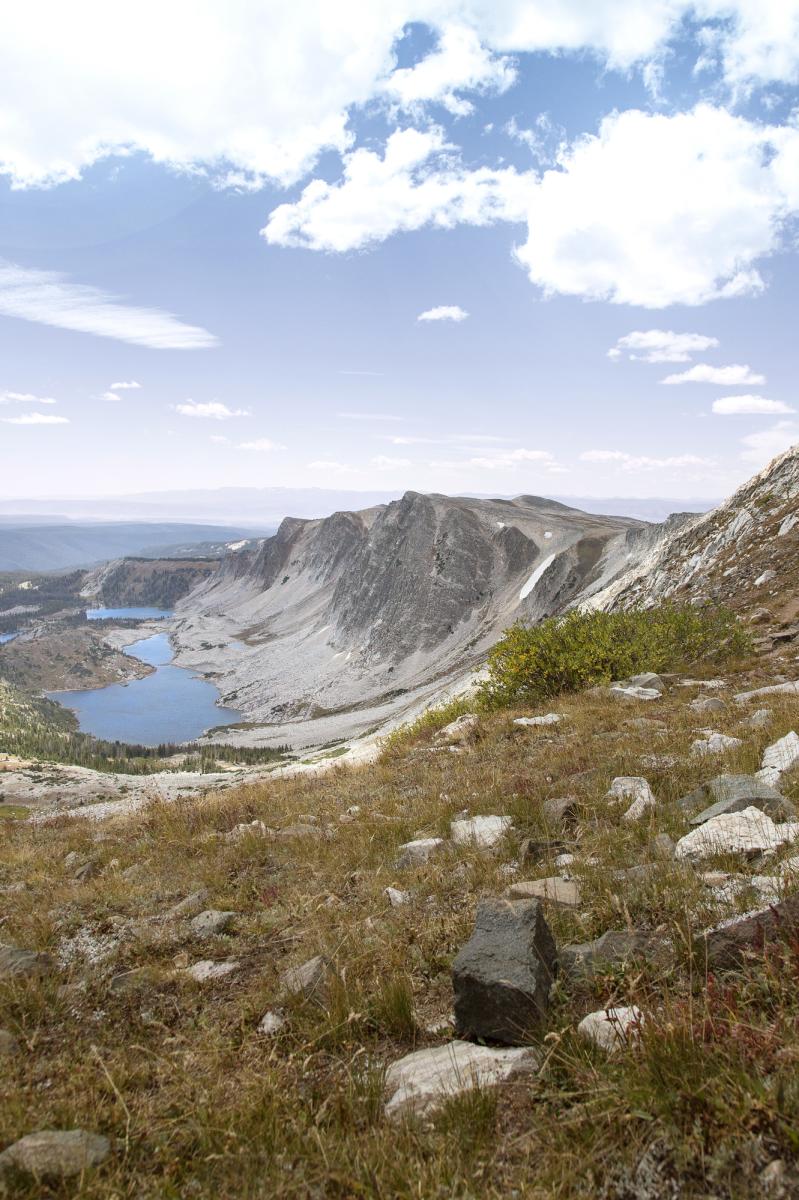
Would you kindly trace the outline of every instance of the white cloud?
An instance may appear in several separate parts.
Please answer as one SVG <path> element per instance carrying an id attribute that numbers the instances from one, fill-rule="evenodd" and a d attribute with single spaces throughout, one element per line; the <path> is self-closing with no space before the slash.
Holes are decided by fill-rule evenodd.
<path id="1" fill-rule="evenodd" d="M 109 388 L 113 392 L 123 390 L 132 390 L 141 389 L 142 385 L 138 382 L 134 380 L 129 381 L 123 381 L 112 383 Z"/>
<path id="2" fill-rule="evenodd" d="M 173 406 L 176 412 L 182 416 L 201 419 L 226 420 L 234 418 L 250 416 L 249 410 L 243 409 L 232 409 L 224 403 L 218 401 L 204 402 L 196 402 L 191 400 Z"/>
<path id="3" fill-rule="evenodd" d="M 307 469 L 315 471 L 325 471 L 334 474 L 338 474 L 351 473 L 354 469 L 350 466 L 334 460 L 315 460 L 307 464 Z"/>
<path id="4" fill-rule="evenodd" d="M 209 435 L 209 441 L 215 444 L 223 445 L 227 445 L 231 444 L 231 439 L 224 435 Z"/>
<path id="5" fill-rule="evenodd" d="M 797 411 L 783 402 L 772 400 L 756 395 L 738 395 L 718 399 L 713 402 L 712 412 L 719 415 L 778 414 L 789 414 Z"/>
<path id="6" fill-rule="evenodd" d="M 799 128 L 761 125 L 704 103 L 690 111 L 670 116 L 630 110 L 605 117 L 597 135 L 586 135 L 560 150 L 556 167 L 526 185 L 527 240 L 515 252 L 533 282 L 549 294 L 559 293 L 657 309 L 676 303 L 696 305 L 715 299 L 758 293 L 765 286 L 754 264 L 778 249 L 785 224 L 799 207 Z"/>
<path id="7" fill-rule="evenodd" d="M 106 402 L 114 403 L 120 401 L 120 397 L 112 391 L 107 391 L 101 394 L 100 399 Z"/>
<path id="8" fill-rule="evenodd" d="M 360 412 L 346 411 L 337 413 L 338 418 L 347 420 L 389 422 L 400 422 L 402 418 L 392 414 L 369 412 Z"/>
<path id="9" fill-rule="evenodd" d="M 50 397 L 41 397 L 28 393 L 22 393 L 10 391 L 0 392 L 0 405 L 15 403 L 27 403 L 45 405 L 53 405 L 58 402 Z"/>
<path id="10" fill-rule="evenodd" d="M 336 185 L 317 178 L 306 186 L 297 202 L 280 205 L 270 213 L 262 234 L 270 244 L 344 253 L 385 239 L 398 232 L 417 230 L 429 225 L 449 229 L 460 223 L 482 225 L 523 219 L 522 190 L 524 177 L 513 168 L 494 170 L 483 166 L 469 171 L 453 153 L 439 127 L 432 127 L 424 131 L 411 128 L 395 131 L 388 137 L 383 155 L 361 147 L 344 157 L 343 180 Z"/>
<path id="11" fill-rule="evenodd" d="M 460 470 L 467 468 L 474 468 L 493 471 L 508 471 L 517 469 L 525 464 L 535 463 L 549 473 L 561 473 L 565 470 L 550 452 L 520 447 L 512 450 L 499 450 L 459 460 L 444 460 L 432 461 L 428 465 L 435 469 Z"/>
<path id="12" fill-rule="evenodd" d="M 254 439 L 255 440 L 238 443 L 238 448 L 243 450 L 261 452 L 267 452 L 275 450 L 286 449 L 283 445 L 265 437 Z"/>
<path id="13" fill-rule="evenodd" d="M 133 344 L 160 349 L 196 349 L 216 345 L 217 339 L 205 329 L 185 324 L 169 313 L 156 309 L 136 307 L 118 303 L 116 298 L 97 288 L 72 282 L 61 273 L 22 267 L 0 260 L 0 314 L 79 332 L 112 338 Z"/>
<path id="14" fill-rule="evenodd" d="M 446 321 L 461 322 L 469 317 L 469 313 L 461 307 L 456 305 L 452 306 L 442 305 L 426 310 L 418 315 L 417 321 L 431 322 Z"/>
<path id="15" fill-rule="evenodd" d="M 744 448 L 740 456 L 744 461 L 761 466 L 765 465 L 773 458 L 799 442 L 799 423 L 792 421 L 780 421 L 768 429 L 747 435 L 741 439 L 741 444 Z"/>
<path id="16" fill-rule="evenodd" d="M 661 470 L 681 471 L 713 468 L 717 465 L 714 459 L 688 454 L 659 458 L 647 456 L 638 456 L 619 451 L 597 450 L 590 450 L 579 454 L 580 461 L 592 463 L 613 463 L 623 470 L 630 472 L 645 472 Z"/>
<path id="17" fill-rule="evenodd" d="M 726 366 L 717 367 L 706 364 L 698 364 L 682 372 L 669 375 L 660 382 L 666 385 L 680 385 L 684 383 L 707 383 L 728 386 L 762 385 L 766 382 L 765 376 L 753 372 L 748 365 L 735 364 Z"/>
<path id="18" fill-rule="evenodd" d="M 375 467 L 381 470 L 390 470 L 410 467 L 412 464 L 410 459 L 380 455 L 371 459 L 371 464 Z"/>
<path id="19" fill-rule="evenodd" d="M 465 116 L 473 111 L 473 104 L 457 93 L 464 90 L 500 93 L 506 91 L 516 80 L 516 68 L 504 57 L 497 57 L 482 43 L 478 34 L 473 28 L 453 24 L 443 29 L 437 49 L 413 66 L 394 70 L 383 86 L 384 94 L 404 109 L 414 109 L 426 102 L 433 101 L 442 104 L 452 115 Z"/>
<path id="20" fill-rule="evenodd" d="M 70 423 L 68 418 L 49 414 L 45 414 L 38 412 L 32 412 L 9 418 L 1 418 L 2 422 L 8 424 L 30 426 L 59 425 Z"/>
<path id="21" fill-rule="evenodd" d="M 719 346 L 718 338 L 695 333 L 680 333 L 656 329 L 651 329 L 646 331 L 635 331 L 619 338 L 614 346 L 608 352 L 608 357 L 616 359 L 626 354 L 631 361 L 642 361 L 650 363 L 673 362 L 687 362 L 697 353 Z"/>

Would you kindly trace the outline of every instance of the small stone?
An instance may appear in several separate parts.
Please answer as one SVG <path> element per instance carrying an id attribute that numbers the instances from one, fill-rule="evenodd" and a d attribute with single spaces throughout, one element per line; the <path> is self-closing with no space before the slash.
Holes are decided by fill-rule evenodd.
<path id="1" fill-rule="evenodd" d="M 227 841 L 238 841 L 247 836 L 266 837 L 275 832 L 260 820 L 256 819 L 251 822 L 239 824 L 232 828 L 225 836 Z"/>
<path id="2" fill-rule="evenodd" d="M 240 963 L 235 960 L 216 961 L 208 960 L 201 960 L 186 969 L 186 973 L 194 980 L 201 983 L 212 981 L 225 976 L 235 971 L 240 967 Z"/>
<path id="3" fill-rule="evenodd" d="M 115 975 L 110 979 L 109 989 L 112 993 L 123 994 L 137 990 L 151 981 L 153 977 L 149 967 L 140 967 L 128 970 Z"/>
<path id="4" fill-rule="evenodd" d="M 772 581 L 776 578 L 776 572 L 772 569 L 769 568 L 757 577 L 754 582 L 754 586 L 758 587 Z"/>
<path id="5" fill-rule="evenodd" d="M 64 1131 L 47 1130 L 26 1135 L 5 1150 L 0 1156 L 0 1174 L 9 1167 L 38 1179 L 65 1179 L 80 1175 L 86 1170 L 102 1163 L 110 1155 L 111 1147 L 109 1139 L 97 1134 L 76 1129 Z"/>
<path id="6" fill-rule="evenodd" d="M 75 871 L 73 877 L 77 882 L 86 882 L 98 876 L 100 872 L 100 865 L 97 860 L 89 860 L 82 863 Z"/>
<path id="7" fill-rule="evenodd" d="M 284 1028 L 287 1023 L 286 1017 L 276 1011 L 267 1011 L 262 1018 L 257 1027 L 257 1031 L 261 1034 L 269 1037 L 275 1036 Z"/>
<path id="8" fill-rule="evenodd" d="M 18 1040 L 8 1030 L 0 1029 L 0 1057 L 4 1056 L 9 1057 L 16 1055 L 20 1050 L 20 1046 Z"/>
<path id="9" fill-rule="evenodd" d="M 773 714 L 770 709 L 765 708 L 757 710 L 748 717 L 741 720 L 739 724 L 754 729 L 762 729 L 768 727 L 773 721 Z"/>
<path id="10" fill-rule="evenodd" d="M 707 730 L 705 738 L 695 739 L 692 743 L 691 749 L 694 754 L 701 756 L 705 756 L 725 753 L 742 745 L 742 740 L 713 730 Z"/>
<path id="11" fill-rule="evenodd" d="M 637 1037 L 643 1020 L 643 1014 L 636 1006 L 616 1007 L 590 1013 L 580 1021 L 577 1027 L 578 1034 L 610 1053 L 615 1053 Z"/>
<path id="12" fill-rule="evenodd" d="M 789 513 L 783 520 L 778 530 L 777 536 L 782 537 L 786 536 L 799 522 L 799 515 L 795 513 Z"/>
<path id="13" fill-rule="evenodd" d="M 666 723 L 659 719 L 640 717 L 629 719 L 624 722 L 624 726 L 630 728 L 642 731 L 664 732 L 667 728 Z"/>
<path id="14" fill-rule="evenodd" d="M 656 800 L 646 779 L 639 777 L 617 777 L 612 782 L 606 796 L 612 801 L 629 800 L 633 801 L 621 818 L 626 821 L 637 820 L 649 810 L 656 807 Z"/>
<path id="15" fill-rule="evenodd" d="M 166 914 L 167 919 L 174 919 L 186 916 L 202 907 L 208 897 L 210 891 L 205 887 L 201 887 L 188 895 L 182 900 L 175 904 Z"/>
<path id="16" fill-rule="evenodd" d="M 386 1086 L 390 1097 L 386 1105 L 386 1114 L 391 1118 L 425 1115 L 449 1099 L 476 1088 L 495 1086 L 519 1074 L 536 1072 L 540 1057 L 530 1048 L 490 1048 L 463 1041 L 452 1041 L 444 1046 L 413 1052 L 391 1065 L 386 1076 Z"/>
<path id="17" fill-rule="evenodd" d="M 609 689 L 610 695 L 617 698 L 626 700 L 653 701 L 661 698 L 661 692 L 653 688 L 647 688 L 631 685 L 613 684 Z"/>
<path id="18" fill-rule="evenodd" d="M 194 936 L 200 938 L 221 935 L 228 930 L 238 914 L 231 911 L 223 911 L 210 909 L 202 912 L 190 921 L 190 927 Z"/>
<path id="19" fill-rule="evenodd" d="M 555 713 L 549 713 L 541 716 L 517 718 L 513 720 L 513 725 L 521 727 L 539 727 L 555 725 L 559 723 L 563 719 L 562 715 Z"/>
<path id="20" fill-rule="evenodd" d="M 410 893 L 390 886 L 384 889 L 384 893 L 389 901 L 391 907 L 395 908 L 400 907 L 409 903 L 411 898 Z"/>
<path id="21" fill-rule="evenodd" d="M 650 689 L 663 693 L 666 691 L 666 685 L 662 677 L 655 673 L 651 672 L 646 672 L 632 676 L 628 682 L 635 687 Z"/>
<path id="22" fill-rule="evenodd" d="M 478 904 L 474 931 L 453 962 L 452 971 L 456 1028 L 459 1035 L 516 1045 L 523 1042 L 543 1021 L 549 1005 L 549 991 L 557 970 L 556 947 L 540 903 L 533 900 L 515 904 L 502 899 L 484 899 Z"/>
<path id="23" fill-rule="evenodd" d="M 41 977 L 55 969 L 55 960 L 48 954 L 25 950 L 9 945 L 0 945 L 0 980 L 15 977 Z"/>
<path id="24" fill-rule="evenodd" d="M 67 853 L 64 858 L 63 863 L 65 870 L 70 871 L 74 871 L 80 864 L 82 860 L 78 852 L 73 850 Z"/>
<path id="25" fill-rule="evenodd" d="M 399 868 L 407 868 L 427 863 L 444 845 L 444 840 L 438 837 L 416 839 L 399 846 L 399 854 L 395 864 Z"/>
<path id="26" fill-rule="evenodd" d="M 512 826 L 512 818 L 508 816 L 478 816 L 473 818 L 451 822 L 451 839 L 457 845 L 470 845 L 483 849 L 491 848 L 501 842 Z"/>
<path id="27" fill-rule="evenodd" d="M 767 1195 L 782 1197 L 786 1195 L 785 1184 L 787 1169 L 783 1159 L 774 1159 L 761 1172 L 759 1177 L 762 1188 Z"/>
<path id="28" fill-rule="evenodd" d="M 542 806 L 542 815 L 548 824 L 555 827 L 567 825 L 577 820 L 578 814 L 578 800 L 574 797 L 565 797 L 545 800 Z"/>
<path id="29" fill-rule="evenodd" d="M 694 711 L 700 714 L 725 711 L 726 706 L 722 700 L 717 697 L 700 697 L 691 701 L 689 707 Z"/>
<path id="30" fill-rule="evenodd" d="M 326 1000 L 330 982 L 337 976 L 331 961 L 323 956 L 316 956 L 300 965 L 290 968 L 282 974 L 280 984 L 280 998 L 287 1000 L 300 998 L 324 1004 Z"/>
<path id="31" fill-rule="evenodd" d="M 507 890 L 508 897 L 512 899 L 536 899 L 554 904 L 561 907 L 574 908 L 579 907 L 581 901 L 579 885 L 573 880 L 557 876 L 531 881 L 520 881 L 513 884 Z"/>
<path id="32" fill-rule="evenodd" d="M 321 828 L 316 825 L 302 823 L 298 823 L 274 831 L 273 835 L 276 840 L 292 840 L 301 839 L 324 840 L 330 836 L 327 830 Z"/>

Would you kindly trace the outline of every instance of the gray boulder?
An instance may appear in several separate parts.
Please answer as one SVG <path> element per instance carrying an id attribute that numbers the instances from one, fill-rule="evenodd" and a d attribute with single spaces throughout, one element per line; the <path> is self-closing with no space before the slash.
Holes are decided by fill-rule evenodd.
<path id="1" fill-rule="evenodd" d="M 576 821 L 578 817 L 578 800 L 574 797 L 565 797 L 545 800 L 542 806 L 542 814 L 549 825 L 557 827 L 567 825 Z"/>
<path id="2" fill-rule="evenodd" d="M 474 932 L 453 963 L 452 971 L 456 1027 L 459 1036 L 485 1039 L 512 1045 L 521 1044 L 539 1027 L 548 1009 L 550 987 L 558 968 L 555 943 L 540 904 L 534 900 L 515 902 L 499 899 L 485 899 L 478 905 Z"/>
<path id="3" fill-rule="evenodd" d="M 190 926 L 193 936 L 200 938 L 221 935 L 229 929 L 237 914 L 231 911 L 212 910 L 204 910 L 190 921 Z"/>
<path id="4" fill-rule="evenodd" d="M 701 811 L 691 819 L 691 825 L 698 826 L 719 815 L 740 812 L 749 807 L 756 807 L 777 821 L 792 820 L 798 815 L 795 806 L 767 783 L 753 776 L 725 774 L 717 776 L 681 799 L 680 806 L 689 812 L 701 806 Z"/>
<path id="5" fill-rule="evenodd" d="M 0 980 L 13 977 L 41 977 L 54 969 L 55 965 L 54 959 L 48 954 L 25 950 L 11 945 L 0 945 Z"/>
<path id="6" fill-rule="evenodd" d="M 63 1179 L 78 1176 L 87 1169 L 98 1165 L 107 1158 L 111 1150 L 109 1139 L 97 1134 L 80 1130 L 53 1131 L 47 1130 L 27 1135 L 11 1145 L 0 1156 L 0 1176 L 10 1168 L 38 1179 Z"/>
<path id="7" fill-rule="evenodd" d="M 322 1005 L 327 1001 L 330 982 L 336 977 L 335 969 L 329 959 L 320 955 L 313 958 L 298 966 L 290 968 L 281 975 L 280 986 L 280 996 L 282 1000 L 299 999 L 311 1000 Z"/>
<path id="8" fill-rule="evenodd" d="M 783 936 L 794 934 L 799 926 L 799 895 L 794 895 L 766 908 L 729 919 L 706 931 L 699 940 L 699 954 L 703 964 L 711 971 L 736 968 L 747 953 L 761 951 L 767 943 Z"/>
<path id="9" fill-rule="evenodd" d="M 610 930 L 592 942 L 574 944 L 562 947 L 559 954 L 560 969 L 565 975 L 574 980 L 588 980 L 604 969 L 636 959 L 650 960 L 667 957 L 668 945 L 665 940 L 645 931 Z"/>

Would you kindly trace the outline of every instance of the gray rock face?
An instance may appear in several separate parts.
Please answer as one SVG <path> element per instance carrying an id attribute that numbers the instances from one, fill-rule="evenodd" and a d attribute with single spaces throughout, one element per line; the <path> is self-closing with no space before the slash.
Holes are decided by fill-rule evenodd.
<path id="1" fill-rule="evenodd" d="M 756 952 L 762 950 L 766 943 L 779 937 L 795 934 L 799 924 L 799 895 L 795 895 L 764 909 L 733 918 L 704 933 L 699 944 L 699 954 L 709 970 L 719 970 L 735 968 L 747 952 Z"/>
<path id="2" fill-rule="evenodd" d="M 473 935 L 456 957 L 452 969 L 456 1026 L 459 1035 L 515 1045 L 522 1043 L 540 1026 L 548 1008 L 550 987 L 558 968 L 555 944 L 539 903 L 533 900 L 513 903 L 505 900 L 490 899 L 479 902 Z"/>
<path id="3" fill-rule="evenodd" d="M 691 824 L 697 826 L 716 816 L 742 811 L 751 806 L 755 807 L 766 813 L 775 821 L 795 820 L 797 813 L 795 806 L 772 787 L 754 776 L 729 774 L 715 777 L 681 799 L 680 804 L 688 813 L 702 805 L 700 812 L 691 819 Z"/>
<path id="4" fill-rule="evenodd" d="M 620 930 L 607 932 L 592 942 L 575 944 L 562 947 L 559 954 L 560 968 L 571 979 L 587 980 L 603 969 L 639 958 L 648 959 L 661 956 L 665 959 L 667 948 L 663 940 L 648 932 Z"/>
<path id="5" fill-rule="evenodd" d="M 48 954 L 25 950 L 9 945 L 0 945 L 0 979 L 15 977 L 40 977 L 52 971 L 55 967 L 54 959 Z"/>
<path id="6" fill-rule="evenodd" d="M 47 1130 L 27 1135 L 7 1148 L 0 1156 L 0 1178 L 9 1167 L 38 1179 L 53 1180 L 74 1177 L 104 1161 L 110 1153 L 111 1145 L 108 1138 L 97 1134 L 80 1130 L 55 1131 Z"/>

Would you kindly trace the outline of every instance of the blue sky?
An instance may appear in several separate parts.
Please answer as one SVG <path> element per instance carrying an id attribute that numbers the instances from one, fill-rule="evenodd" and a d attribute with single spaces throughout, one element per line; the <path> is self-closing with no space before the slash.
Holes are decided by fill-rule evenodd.
<path id="1" fill-rule="evenodd" d="M 35 1 L 0 18 L 0 497 L 88 495 L 232 485 L 686 497 L 720 497 L 798 439 L 795 220 L 799 202 L 799 0 L 560 0 L 355 0 L 333 7 L 314 0 L 208 3 L 123 6 Z"/>

